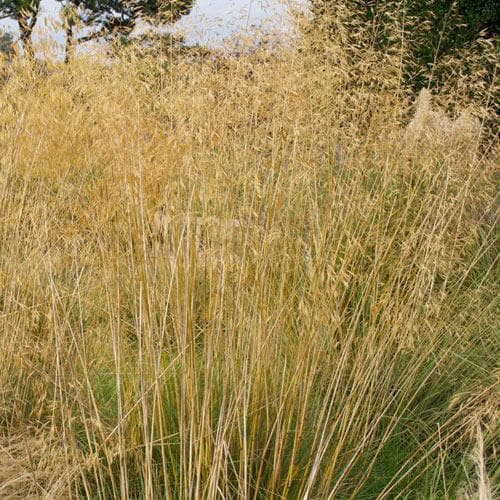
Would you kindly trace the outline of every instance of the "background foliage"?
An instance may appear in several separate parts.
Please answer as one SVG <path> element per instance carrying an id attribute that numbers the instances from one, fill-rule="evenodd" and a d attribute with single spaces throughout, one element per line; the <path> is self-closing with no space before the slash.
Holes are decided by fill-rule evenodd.
<path id="1" fill-rule="evenodd" d="M 446 104 L 451 106 L 458 101 L 463 104 L 474 103 L 479 114 L 486 121 L 495 136 L 499 97 L 497 81 L 498 65 L 498 38 L 500 11 L 495 0 L 419 0 L 411 1 L 377 0 L 362 1 L 354 0 L 312 0 L 312 6 L 316 26 L 320 27 L 347 50 L 357 54 L 360 48 L 378 53 L 378 60 L 392 56 L 401 60 L 401 76 L 410 92 L 416 92 L 425 87 L 438 89 L 443 103 L 445 96 L 452 96 Z"/>

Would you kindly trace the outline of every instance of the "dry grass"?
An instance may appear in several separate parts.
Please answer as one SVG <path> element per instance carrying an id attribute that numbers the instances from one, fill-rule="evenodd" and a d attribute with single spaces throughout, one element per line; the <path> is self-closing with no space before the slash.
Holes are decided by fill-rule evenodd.
<path id="1" fill-rule="evenodd" d="M 5 499 L 30 499 L 49 498 L 56 499 L 68 497 L 67 483 L 60 480 L 68 465 L 61 443 L 49 434 L 45 434 L 39 430 L 31 431 L 25 428 L 22 434 L 12 434 L 0 440 L 0 498 Z"/>
<path id="2" fill-rule="evenodd" d="M 479 439 L 478 488 L 488 488 L 487 476 L 494 473 L 497 386 L 498 265 L 495 151 L 481 155 L 481 128 L 469 115 L 457 122 L 434 107 L 425 95 L 408 129 L 404 118 L 414 111 L 400 88 L 397 61 L 376 59 L 375 53 L 359 54 L 354 69 L 340 47 L 304 44 L 300 51 L 246 55 L 234 60 L 137 59 L 131 56 L 113 65 L 90 59 L 51 68 L 42 75 L 16 61 L 10 67 L 0 89 L 0 389 L 0 430 L 10 472 L 0 471 L 0 490 L 15 496 L 113 498 L 453 498 L 475 470 L 470 456 Z M 46 444 L 30 446 L 34 434 Z M 31 469 L 28 449 L 37 457 Z"/>

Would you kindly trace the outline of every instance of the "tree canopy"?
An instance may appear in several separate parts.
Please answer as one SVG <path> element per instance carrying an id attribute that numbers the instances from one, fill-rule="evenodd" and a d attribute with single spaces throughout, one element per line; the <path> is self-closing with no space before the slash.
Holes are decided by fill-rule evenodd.
<path id="1" fill-rule="evenodd" d="M 190 12 L 195 0 L 56 0 L 61 4 L 67 37 L 67 58 L 74 44 L 100 38 L 110 39 L 118 35 L 126 36 L 131 33 L 139 20 L 159 24 L 166 24 L 173 23 Z M 32 35 L 40 10 L 40 0 L 0 0 L 0 19 L 10 18 L 16 20 L 19 26 L 20 35 L 26 54 L 33 57 Z M 82 27 L 83 35 L 76 37 L 74 33 Z"/>
<path id="2" fill-rule="evenodd" d="M 90 39 L 105 37 L 112 37 L 118 34 L 129 34 L 134 28 L 139 19 L 162 24 L 177 22 L 184 15 L 189 14 L 195 0 L 68 0 L 57 0 L 64 5 L 63 12 L 70 16 L 69 22 L 73 27 L 78 23 L 85 27 L 90 28 L 91 32 L 79 38 L 78 41 L 86 41 Z"/>
<path id="3" fill-rule="evenodd" d="M 29 57 L 33 57 L 33 48 L 31 39 L 33 30 L 36 24 L 40 8 L 40 0 L 0 0 L 0 19 L 10 18 L 15 20 L 18 24 L 20 32 L 20 36 L 24 49 Z"/>
<path id="4" fill-rule="evenodd" d="M 311 0 L 312 8 L 316 22 L 325 23 L 333 36 L 337 35 L 339 25 L 349 28 L 341 34 L 346 45 L 355 45 L 364 44 L 374 48 L 389 50 L 394 47 L 400 47 L 403 39 L 412 61 L 406 67 L 408 76 L 416 86 L 426 85 L 429 71 L 437 60 L 455 53 L 469 46 L 480 38 L 497 37 L 500 24 L 500 12 L 496 0 L 415 0 L 404 2 L 399 0 Z M 337 22 L 340 15 L 342 23 Z"/>

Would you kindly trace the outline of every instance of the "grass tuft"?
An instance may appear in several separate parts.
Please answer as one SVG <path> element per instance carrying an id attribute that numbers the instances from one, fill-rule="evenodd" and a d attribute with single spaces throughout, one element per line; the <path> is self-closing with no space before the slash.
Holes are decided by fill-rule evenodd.
<path id="1" fill-rule="evenodd" d="M 300 47 L 271 53 L 264 48 L 238 57 L 124 57 L 113 63 L 83 57 L 40 73 L 14 60 L 7 69 L 0 90 L 0 462 L 0 497 L 97 498 L 457 498 L 477 491 L 480 499 L 492 498 L 496 457 L 495 424 L 498 418 L 498 201 L 496 194 L 498 147 L 482 148 L 482 129 L 471 107 L 458 118 L 447 114 L 424 92 L 415 107 L 400 85 L 397 58 L 377 61 L 375 53 L 359 51 L 353 59 L 333 42 L 305 40 Z"/>

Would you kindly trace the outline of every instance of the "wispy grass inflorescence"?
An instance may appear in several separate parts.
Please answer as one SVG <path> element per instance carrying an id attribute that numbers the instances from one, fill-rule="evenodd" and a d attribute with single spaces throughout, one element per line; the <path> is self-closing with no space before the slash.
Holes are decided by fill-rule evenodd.
<path id="1" fill-rule="evenodd" d="M 379 61 L 375 53 L 361 50 L 353 59 L 334 41 L 311 42 L 306 35 L 300 46 L 271 52 L 264 47 L 236 57 L 218 54 L 140 57 L 130 53 L 112 63 L 86 57 L 39 72 L 15 60 L 6 68 L 0 89 L 0 455 L 0 494 L 52 498 L 453 498 L 467 491 L 491 491 L 496 457 L 495 424 L 498 418 L 498 341 L 498 205 L 495 182 L 498 148 L 482 149 L 482 129 L 471 108 L 458 119 L 448 115 L 425 92 L 414 106 L 401 89 L 397 57 Z"/>

